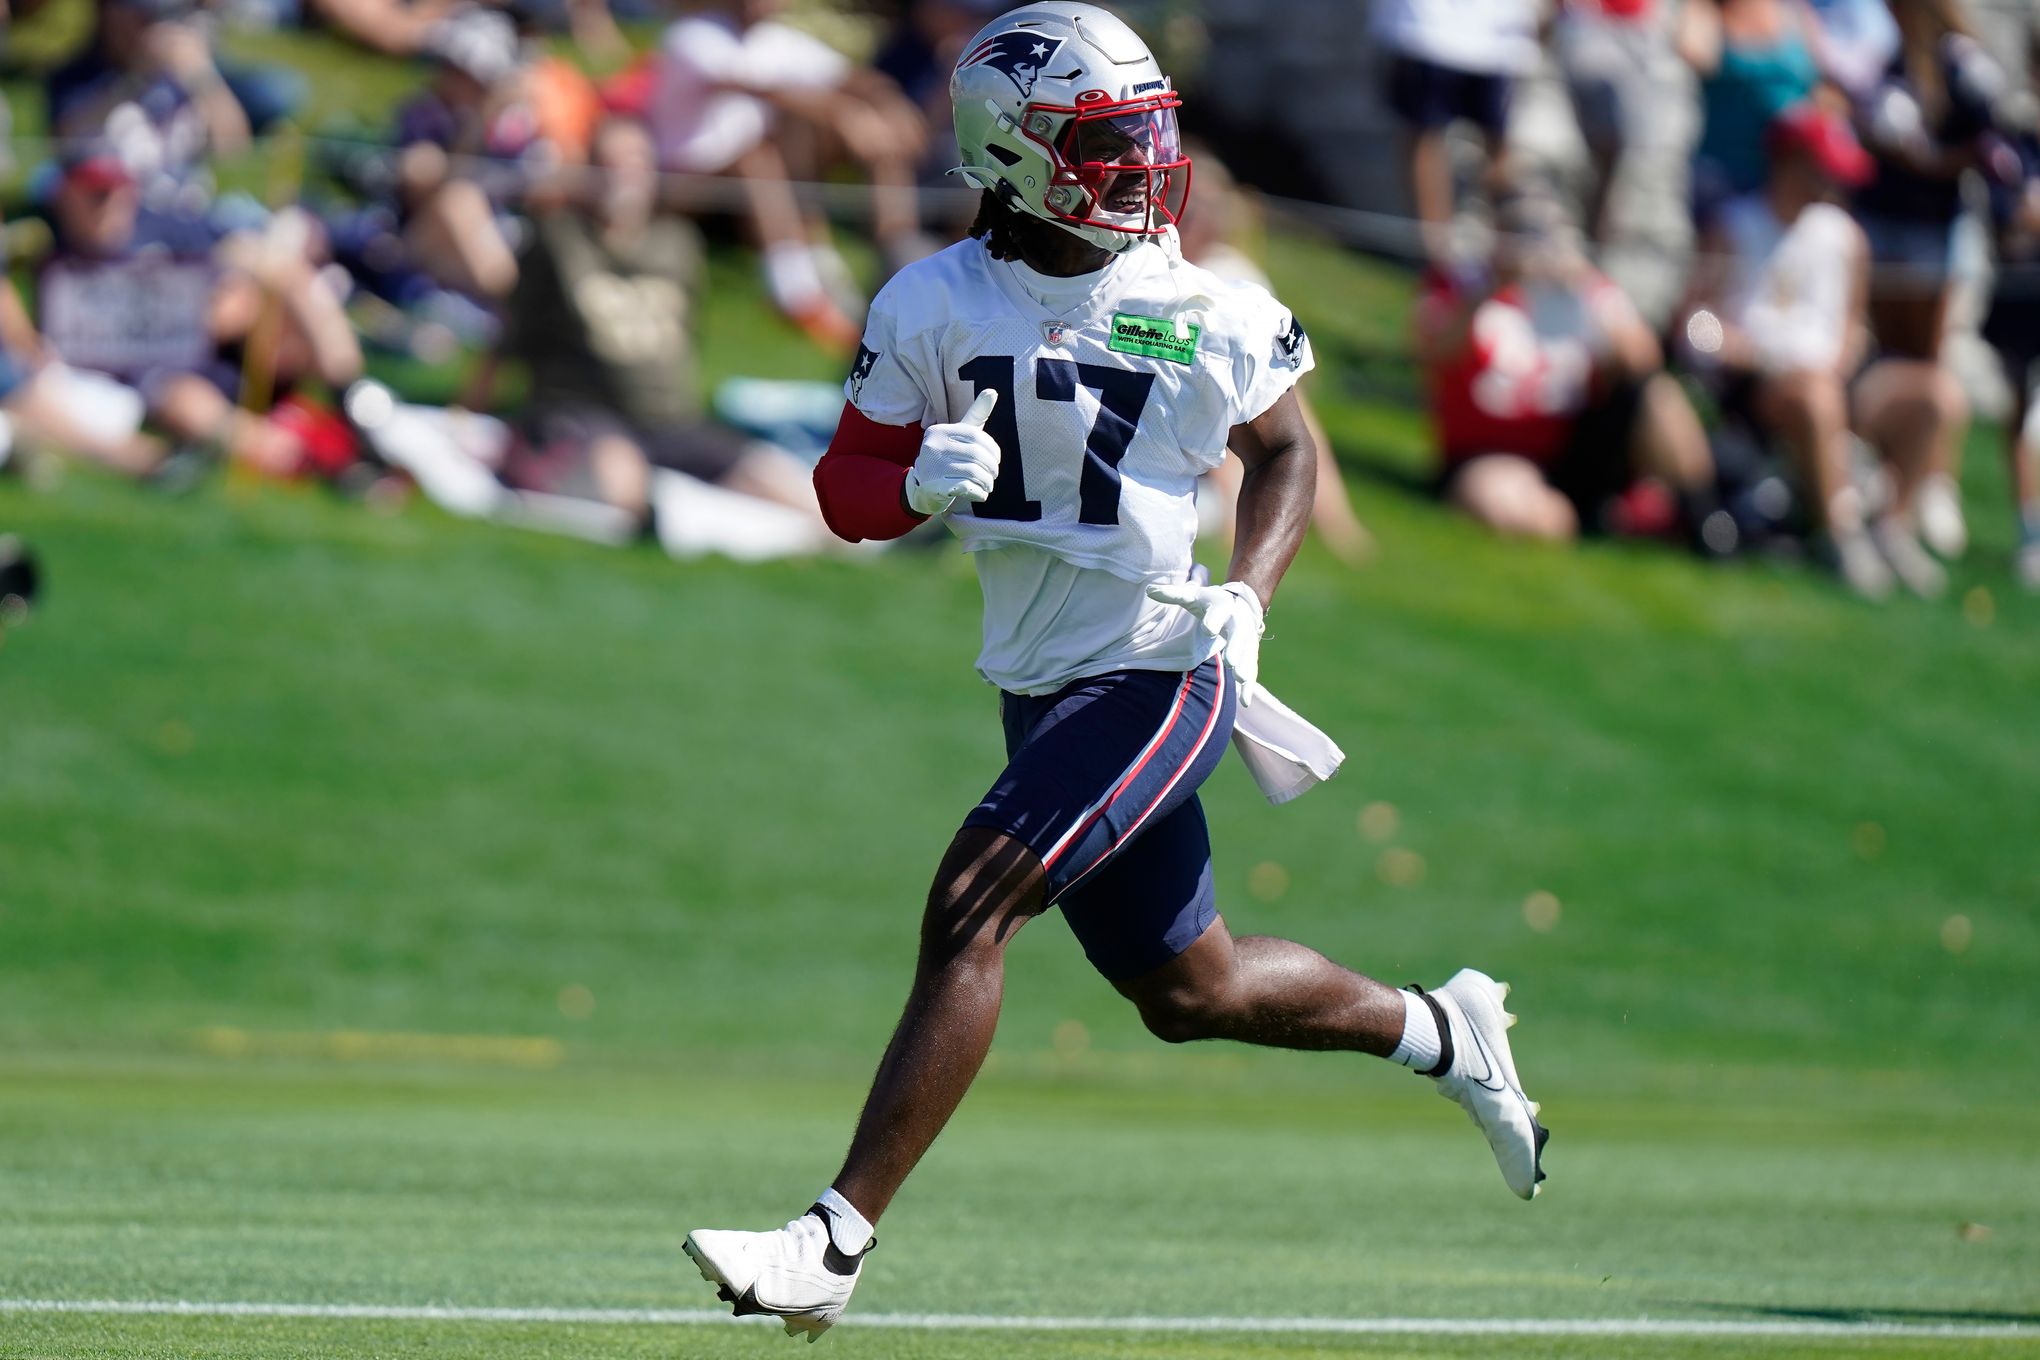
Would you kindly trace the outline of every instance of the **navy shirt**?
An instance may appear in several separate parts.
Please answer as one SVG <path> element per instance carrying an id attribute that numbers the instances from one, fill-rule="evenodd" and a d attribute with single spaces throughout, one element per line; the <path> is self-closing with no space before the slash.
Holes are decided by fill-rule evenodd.
<path id="1" fill-rule="evenodd" d="M 1950 151 L 1973 145 L 1995 125 L 1994 102 L 2005 83 L 1999 68 L 1974 40 L 1952 34 L 1943 39 L 1939 55 L 1945 96 L 1941 116 L 1925 128 L 1936 147 Z M 1867 142 L 1878 164 L 1875 180 L 1856 195 L 1855 204 L 1861 214 L 1932 224 L 1952 224 L 1961 211 L 1960 179 L 1927 177 L 1916 173 Z M 1901 54 L 1894 56 L 1883 80 L 1870 96 L 1873 104 L 1893 91 L 1918 99 Z"/>

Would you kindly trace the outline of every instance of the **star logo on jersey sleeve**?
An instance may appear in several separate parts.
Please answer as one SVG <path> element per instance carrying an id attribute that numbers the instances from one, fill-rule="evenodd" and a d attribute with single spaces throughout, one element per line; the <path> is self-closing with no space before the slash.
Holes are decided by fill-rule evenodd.
<path id="1" fill-rule="evenodd" d="M 881 352 L 869 348 L 860 342 L 858 346 L 849 381 L 852 400 L 856 401 L 861 399 L 862 386 L 881 357 Z"/>
<path id="2" fill-rule="evenodd" d="M 1277 336 L 1277 358 L 1291 368 L 1301 366 L 1302 352 L 1307 336 L 1299 321 L 1291 314 L 1286 329 Z"/>

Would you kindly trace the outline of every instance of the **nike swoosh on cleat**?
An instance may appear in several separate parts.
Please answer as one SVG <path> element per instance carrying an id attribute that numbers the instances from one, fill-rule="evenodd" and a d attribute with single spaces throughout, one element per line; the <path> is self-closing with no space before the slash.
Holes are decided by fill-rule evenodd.
<path id="1" fill-rule="evenodd" d="M 1481 1078 L 1468 1077 L 1473 1083 L 1488 1091 L 1499 1093 L 1509 1089 L 1505 1080 L 1500 1079 L 1502 1071 L 1476 1025 L 1469 1019 L 1468 1030 L 1483 1060 L 1485 1071 Z"/>

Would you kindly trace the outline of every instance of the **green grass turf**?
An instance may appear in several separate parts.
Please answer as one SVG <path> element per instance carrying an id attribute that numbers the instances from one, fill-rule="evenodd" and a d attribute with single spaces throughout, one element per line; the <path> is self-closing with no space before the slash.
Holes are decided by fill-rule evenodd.
<path id="1" fill-rule="evenodd" d="M 1505 1197 L 1478 1143 L 1446 1106 L 1385 1071 L 1286 1092 L 1195 1053 L 1173 1053 L 1136 1079 L 1072 1061 L 1062 1071 L 995 1072 L 888 1221 L 858 1297 L 867 1311 L 1071 1314 L 1808 1318 L 1973 1323 L 2033 1321 L 2030 1242 L 2040 1226 L 2040 1186 L 2029 1173 L 2038 1120 L 2030 1109 L 1893 1110 L 1570 1098 L 1562 1190 L 1527 1208 Z M 786 1187 L 815 1181 L 818 1148 L 832 1151 L 857 1085 L 847 1076 L 799 1083 L 688 1066 L 657 1070 L 573 1065 L 542 1073 L 290 1063 L 40 1059 L 1 1068 L 9 1097 L 0 1125 L 0 1227 L 31 1249 L 9 1261 L 9 1295 L 687 1308 L 708 1302 L 676 1249 L 689 1222 L 758 1219 L 785 1211 Z M 52 1335 L 52 1354 L 133 1335 L 139 1354 L 216 1335 L 223 1354 L 269 1353 L 263 1335 L 287 1334 L 306 1347 L 384 1333 L 426 1346 L 485 1335 L 511 1355 L 567 1328 L 15 1317 Z M 843 1333 L 858 1353 L 1006 1353 L 1044 1344 L 1006 1333 L 971 1351 L 962 1337 Z M 1462 1343 L 1320 1338 L 1311 1344 L 1358 1354 L 1464 1354 Z M 687 1328 L 685 1353 L 748 1354 L 764 1342 L 747 1333 Z M 1834 1354 L 1828 1342 L 1694 1343 L 1693 1353 Z M 1217 1346 L 1210 1338 L 1115 1339 L 1100 1354 Z M 1524 1353 L 1611 1355 L 1610 1343 L 1540 1340 Z M 1973 1213 L 1992 1219 L 1988 1241 L 1963 1241 L 1956 1224 Z M 634 1331 L 601 1329 L 626 1354 Z"/>
<path id="2" fill-rule="evenodd" d="M 776 1330 L 762 1327 L 678 1336 L 669 1329 L 626 1326 L 439 1324 L 427 1327 L 402 1323 L 34 1318 L 14 1319 L 15 1333 L 0 1352 L 24 1360 L 177 1356 L 192 1360 L 237 1360 L 254 1352 L 278 1360 L 323 1360 L 334 1355 L 491 1356 L 509 1360 L 583 1360 L 592 1355 L 612 1357 L 786 1356 L 791 1342 Z M 1714 1360 L 1737 1354 L 1797 1360 L 1929 1360 L 2031 1355 L 2031 1347 L 2019 1341 L 1953 1342 L 1938 1340 L 1803 1340 L 1759 1349 L 1661 1338 L 1582 1340 L 1464 1338 L 1425 1340 L 1244 1335 L 1132 1337 L 1060 1332 L 1048 1335 L 868 1331 L 840 1328 L 826 1339 L 832 1360 L 940 1360 L 1053 1356 L 1060 1360 L 1284 1360 L 1299 1356 L 1348 1356 L 1379 1360 L 1449 1357 L 1482 1360 L 1504 1353 L 1514 1360 L 1627 1360 L 1645 1352 L 1656 1360 Z"/>
<path id="3" fill-rule="evenodd" d="M 0 816 L 9 830 L 0 881 L 0 1294 L 689 1307 L 709 1302 L 674 1254 L 687 1226 L 775 1221 L 828 1176 L 909 970 L 916 896 L 949 828 L 997 764 L 990 696 L 970 678 L 976 587 L 949 554 L 752 568 L 694 564 L 331 504 L 318 494 L 220 489 L 177 503 L 77 473 L 49 492 L 0 483 L 0 520 L 34 540 L 52 572 L 47 609 L 0 642 Z M 859 1305 L 882 1312 L 2040 1318 L 2040 1120 L 2024 1087 L 2039 1041 L 2025 987 L 2036 952 L 2029 811 L 2034 608 L 2000 590 L 1988 628 L 1949 605 L 1864 609 L 1792 571 L 1710 570 L 1639 550 L 1540 553 L 1494 545 L 1420 504 L 1366 494 L 1384 556 L 1357 576 L 1307 554 L 1276 611 L 1267 678 L 1354 752 L 1348 772 L 1291 808 L 1268 810 L 1230 767 L 1211 786 L 1222 902 L 1236 928 L 1287 932 L 1396 980 L 1479 961 L 1519 985 L 1521 1060 L 1556 1129 L 1552 1192 L 1528 1208 L 1509 1200 L 1461 1117 L 1394 1070 L 1352 1059 L 1162 1048 L 1090 974 L 1052 917 L 1022 934 L 992 1074 L 891 1216 Z M 362 1354 L 409 1350 L 753 1353 L 785 1338 L 744 1331 L 12 1316 L 0 1355 Z M 319 1058 L 331 1030 L 550 1038 L 549 1069 L 365 1066 Z M 848 1333 L 827 1343 L 871 1354 L 1242 1354 L 1240 1339 Z M 1996 1354 L 2028 1342 L 1651 1341 L 1653 1355 Z M 1264 1348 L 1372 1355 L 1493 1353 L 1468 1340 L 1280 1338 Z M 1510 1354 L 1624 1355 L 1623 1342 L 1510 1341 Z M 1420 881 L 1392 886 L 1377 871 L 1387 844 L 1424 857 Z M 1556 930 L 1530 931 L 1519 905 L 1536 888 L 1562 901 Z M 1398 809 L 1388 843 L 1356 828 L 1373 802 Z M 1939 942 L 1957 912 L 1975 933 L 1959 955 Z"/>

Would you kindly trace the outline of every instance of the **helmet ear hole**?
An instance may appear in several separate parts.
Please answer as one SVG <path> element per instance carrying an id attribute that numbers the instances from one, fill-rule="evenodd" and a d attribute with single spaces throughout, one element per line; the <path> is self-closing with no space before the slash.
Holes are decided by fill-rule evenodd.
<path id="1" fill-rule="evenodd" d="M 985 149 L 990 156 L 1006 166 L 1010 167 L 1019 163 L 1021 159 L 1019 154 L 1005 147 L 994 144 L 988 144 Z"/>

